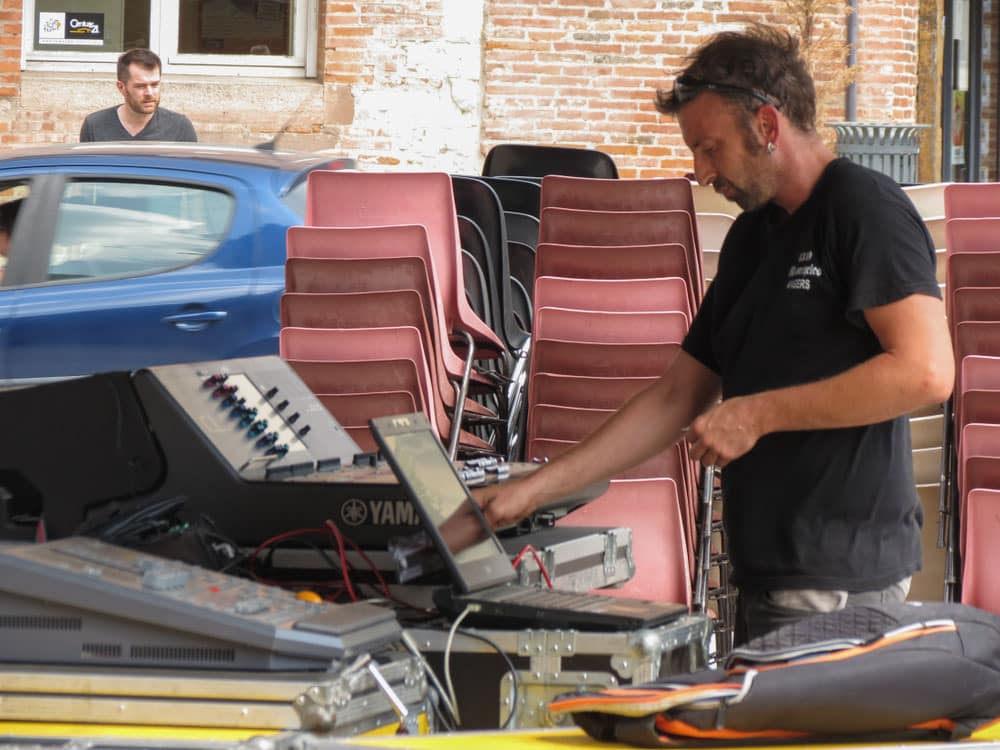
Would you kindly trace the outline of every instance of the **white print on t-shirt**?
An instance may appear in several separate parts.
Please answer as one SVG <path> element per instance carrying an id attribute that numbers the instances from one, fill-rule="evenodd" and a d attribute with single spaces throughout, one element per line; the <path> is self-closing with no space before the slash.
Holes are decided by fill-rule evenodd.
<path id="1" fill-rule="evenodd" d="M 811 278 L 817 278 L 822 276 L 822 269 L 818 266 L 811 262 L 814 256 L 813 251 L 806 251 L 799 254 L 795 265 L 791 266 L 788 271 L 789 280 L 786 285 L 786 288 L 792 290 L 802 290 L 807 291 L 811 289 Z"/>

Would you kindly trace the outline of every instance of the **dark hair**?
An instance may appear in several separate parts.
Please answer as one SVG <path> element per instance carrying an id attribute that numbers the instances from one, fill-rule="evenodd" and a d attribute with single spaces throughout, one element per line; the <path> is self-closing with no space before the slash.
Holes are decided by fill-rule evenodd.
<path id="1" fill-rule="evenodd" d="M 136 64 L 148 70 L 162 70 L 162 66 L 160 58 L 155 53 L 148 49 L 140 48 L 135 48 L 122 53 L 119 57 L 117 63 L 117 77 L 119 82 L 126 83 L 129 79 L 129 68 L 131 64 Z"/>
<path id="2" fill-rule="evenodd" d="M 4 231 L 11 234 L 15 222 L 22 202 L 20 198 L 0 204 L 0 231 Z"/>
<path id="3" fill-rule="evenodd" d="M 716 93 L 740 105 L 747 116 L 762 106 L 761 97 L 756 92 L 776 101 L 781 110 L 796 127 L 807 132 L 815 131 L 816 103 L 815 84 L 800 53 L 799 41 L 785 30 L 754 23 L 743 32 L 729 31 L 716 34 L 687 57 L 688 65 L 679 76 L 717 85 Z M 679 97 L 674 89 L 657 89 L 655 101 L 657 109 L 663 114 L 676 115 L 687 98 Z"/>

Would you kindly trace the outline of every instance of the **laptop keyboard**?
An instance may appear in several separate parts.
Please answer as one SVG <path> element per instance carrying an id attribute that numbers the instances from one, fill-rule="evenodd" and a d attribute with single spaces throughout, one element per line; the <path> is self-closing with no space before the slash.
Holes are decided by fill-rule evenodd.
<path id="1" fill-rule="evenodd" d="M 614 603 L 614 599 L 597 595 L 548 589 L 513 586 L 469 594 L 469 598 L 495 602 L 503 602 L 535 607 L 567 610 L 600 612 L 606 610 Z"/>

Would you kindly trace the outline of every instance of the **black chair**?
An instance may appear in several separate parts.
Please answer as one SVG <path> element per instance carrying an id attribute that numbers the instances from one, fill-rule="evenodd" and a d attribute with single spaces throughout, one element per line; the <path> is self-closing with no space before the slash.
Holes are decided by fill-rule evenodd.
<path id="1" fill-rule="evenodd" d="M 528 214 L 540 218 L 541 187 L 538 181 L 514 177 L 497 176 L 493 177 L 484 176 L 480 178 L 494 189 L 498 196 L 505 212 L 516 212 Z"/>
<path id="2" fill-rule="evenodd" d="M 535 273 L 535 246 L 515 241 L 510 241 L 507 246 L 509 255 L 511 279 L 516 282 L 524 290 L 523 294 L 526 298 L 529 309 L 533 306 L 533 297 Z M 529 312 L 528 318 L 523 318 L 527 330 L 531 330 L 530 323 L 531 317 Z"/>
<path id="3" fill-rule="evenodd" d="M 533 327 L 533 305 L 529 288 L 524 285 L 519 278 L 512 277 L 510 281 L 512 298 L 513 312 L 514 317 L 519 326 L 530 331 Z"/>
<path id="4" fill-rule="evenodd" d="M 495 288 L 496 284 L 490 280 L 497 278 L 497 272 L 494 268 L 494 261 L 482 230 L 474 220 L 464 215 L 458 215 L 459 236 L 464 262 L 466 253 L 483 277 L 484 293 L 484 303 L 482 307 L 487 313 L 479 315 L 501 338 L 505 337 L 504 330 L 498 330 L 498 323 L 500 319 L 500 303 Z M 469 280 L 467 275 L 465 281 Z"/>
<path id="5" fill-rule="evenodd" d="M 511 273 L 507 250 L 507 232 L 499 199 L 491 187 L 476 177 L 453 176 L 452 181 L 457 213 L 476 224 L 483 234 L 491 264 L 483 267 L 493 299 L 499 302 L 497 323 L 495 327 L 512 352 L 520 351 L 529 340 L 529 332 L 518 325 L 514 319 L 509 281 Z"/>
<path id="6" fill-rule="evenodd" d="M 462 253 L 463 279 L 466 296 L 474 312 L 488 324 L 492 326 L 492 311 L 490 307 L 489 294 L 485 275 L 481 266 L 473 254 L 463 248 Z"/>
<path id="7" fill-rule="evenodd" d="M 598 150 L 555 146 L 520 144 L 498 144 L 488 151 L 481 173 L 486 176 L 526 176 L 539 178 L 552 174 L 581 177 L 608 178 L 618 178 L 618 171 L 612 158 L 607 154 Z"/>
<path id="8" fill-rule="evenodd" d="M 511 211 L 505 211 L 504 216 L 508 237 L 508 242 L 514 241 L 529 245 L 537 248 L 540 227 L 539 219 L 529 214 Z"/>

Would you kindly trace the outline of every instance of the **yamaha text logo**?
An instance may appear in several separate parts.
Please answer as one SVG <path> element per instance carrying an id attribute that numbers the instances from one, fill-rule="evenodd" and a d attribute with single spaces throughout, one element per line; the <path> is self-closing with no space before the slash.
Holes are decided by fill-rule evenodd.
<path id="1" fill-rule="evenodd" d="M 340 511 L 341 519 L 346 526 L 356 527 L 364 525 L 381 526 L 415 526 L 419 524 L 419 517 L 411 503 L 405 500 L 373 500 L 365 501 L 357 499 L 350 499 L 343 504 Z"/>

